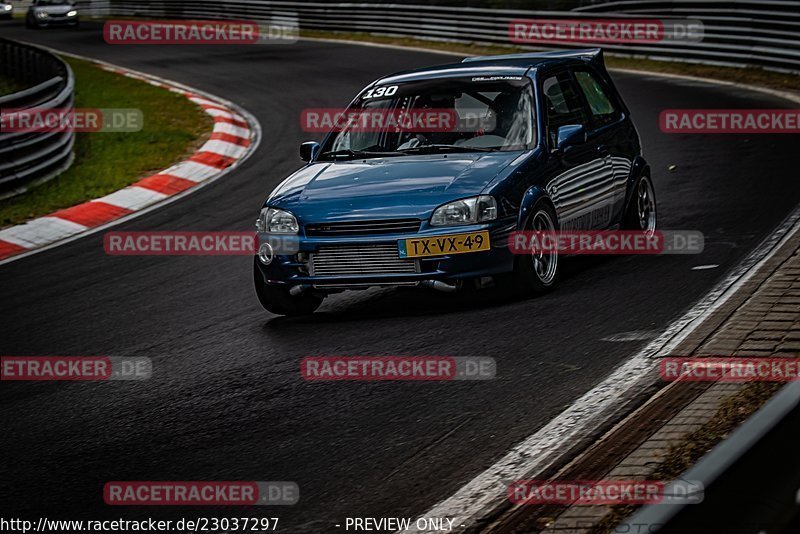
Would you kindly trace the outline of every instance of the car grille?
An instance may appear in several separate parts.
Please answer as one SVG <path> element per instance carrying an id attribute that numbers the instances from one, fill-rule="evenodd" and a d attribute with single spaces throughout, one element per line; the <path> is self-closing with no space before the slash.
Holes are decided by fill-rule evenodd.
<path id="1" fill-rule="evenodd" d="M 322 247 L 316 252 L 311 254 L 310 263 L 310 275 L 315 276 L 341 276 L 362 275 L 418 273 L 416 260 L 410 259 L 404 259 L 399 257 L 397 244 L 387 244 L 385 245 L 372 245 L 329 247 Z"/>
<path id="2" fill-rule="evenodd" d="M 319 223 L 306 225 L 305 229 L 308 236 L 347 236 L 404 233 L 415 233 L 419 231 L 421 221 L 418 219 L 398 219 L 394 220 L 360 221 L 355 221 L 332 223 Z"/>

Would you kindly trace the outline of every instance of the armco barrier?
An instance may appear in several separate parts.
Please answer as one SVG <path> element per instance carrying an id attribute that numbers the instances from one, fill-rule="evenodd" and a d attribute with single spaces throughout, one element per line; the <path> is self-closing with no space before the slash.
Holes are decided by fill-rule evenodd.
<path id="1" fill-rule="evenodd" d="M 783 388 L 758 411 L 677 479 L 702 482 L 704 497 L 700 504 L 659 504 L 646 506 L 614 528 L 613 532 L 657 532 L 665 534 L 709 533 L 714 532 L 739 533 L 744 532 L 797 533 L 800 526 L 800 459 L 796 453 L 796 437 L 800 431 L 800 383 L 794 382 Z"/>
<path id="2" fill-rule="evenodd" d="M 0 96 L 0 109 L 5 113 L 10 109 L 73 109 L 74 78 L 70 67 L 62 60 L 50 53 L 35 47 L 0 39 L 0 73 L 23 84 L 28 88 L 12 94 Z M 0 132 L 0 198 L 11 196 L 36 183 L 40 183 L 55 176 L 71 164 L 75 135 L 73 131 L 27 132 Z"/>
<path id="3" fill-rule="evenodd" d="M 80 0 L 78 4 L 82 14 L 102 16 L 138 16 L 164 18 L 225 19 L 253 20 L 267 22 L 295 17 L 301 29 L 316 30 L 364 32 L 376 34 L 484 44 L 510 45 L 509 24 L 514 19 L 551 19 L 646 18 L 699 20 L 704 25 L 704 38 L 700 42 L 681 41 L 613 44 L 602 44 L 606 52 L 671 60 L 740 66 L 750 65 L 773 69 L 800 72 L 800 0 L 674 0 L 635 0 L 597 3 L 581 2 L 583 6 L 570 11 L 506 10 L 445 6 L 369 3 L 292 2 L 259 0 L 167 0 L 144 2 L 133 0 Z M 549 48 L 586 47 L 588 43 L 560 44 Z"/>

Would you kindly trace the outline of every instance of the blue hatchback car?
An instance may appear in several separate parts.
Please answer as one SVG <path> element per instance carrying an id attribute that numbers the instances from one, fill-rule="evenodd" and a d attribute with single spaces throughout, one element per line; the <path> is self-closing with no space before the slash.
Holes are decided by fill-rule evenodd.
<path id="1" fill-rule="evenodd" d="M 606 71 L 601 49 L 466 58 L 462 63 L 413 70 L 383 77 L 367 86 L 349 105 L 346 119 L 319 142 L 302 143 L 299 154 L 309 163 L 283 181 L 267 199 L 256 223 L 261 245 L 254 262 L 254 282 L 260 302 L 269 312 L 285 315 L 311 314 L 329 293 L 375 286 L 424 286 L 452 292 L 471 279 L 482 285 L 492 279 L 514 283 L 522 290 L 541 293 L 553 287 L 559 276 L 559 257 L 556 251 L 514 255 L 508 247 L 509 234 L 519 230 L 655 230 L 656 208 L 652 182 L 629 111 Z M 369 129 L 359 117 L 418 117 L 425 113 L 442 121 L 372 121 Z"/>

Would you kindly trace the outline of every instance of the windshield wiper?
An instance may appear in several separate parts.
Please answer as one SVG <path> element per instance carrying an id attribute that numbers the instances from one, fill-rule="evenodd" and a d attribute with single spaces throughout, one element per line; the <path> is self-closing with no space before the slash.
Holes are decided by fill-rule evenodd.
<path id="1" fill-rule="evenodd" d="M 340 150 L 320 153 L 320 158 L 324 157 L 329 158 L 361 157 L 372 157 L 395 156 L 399 154 L 397 152 L 379 151 L 361 150 L 343 149 L 345 150 Z"/>
<path id="2" fill-rule="evenodd" d="M 479 147 L 475 147 L 440 144 L 433 144 L 431 145 L 424 145 L 398 150 L 400 152 L 407 154 L 433 153 L 442 152 L 489 152 L 498 151 L 500 148 Z"/>

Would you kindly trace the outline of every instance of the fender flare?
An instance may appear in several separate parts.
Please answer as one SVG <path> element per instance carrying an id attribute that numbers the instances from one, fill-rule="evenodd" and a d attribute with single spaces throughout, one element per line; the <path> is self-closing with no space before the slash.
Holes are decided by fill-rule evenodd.
<path id="1" fill-rule="evenodd" d="M 543 199 L 550 205 L 557 214 L 555 207 L 552 201 L 549 197 L 544 189 L 537 185 L 534 185 L 525 191 L 521 202 L 516 224 L 517 230 L 521 231 L 526 228 L 526 223 L 533 208 L 537 202 Z M 556 226 L 558 227 L 560 223 L 556 220 Z"/>

